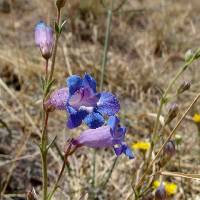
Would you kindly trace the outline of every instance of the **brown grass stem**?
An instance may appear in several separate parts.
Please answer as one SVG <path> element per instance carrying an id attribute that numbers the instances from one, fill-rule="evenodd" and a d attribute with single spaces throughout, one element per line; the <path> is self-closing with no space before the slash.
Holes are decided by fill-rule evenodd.
<path id="1" fill-rule="evenodd" d="M 153 160 L 152 160 L 143 174 L 143 175 L 140 179 L 137 186 L 134 188 L 138 188 L 143 182 L 147 173 L 149 172 L 150 167 L 152 167 L 152 166 L 156 160 L 160 155 L 163 149 L 166 144 L 172 137 L 177 129 L 180 125 L 183 120 L 186 116 L 192 107 L 198 100 L 200 97 L 200 92 L 195 98 L 193 101 L 184 113 L 174 128 L 171 132 L 168 137 L 160 148 L 158 152 L 155 156 Z"/>

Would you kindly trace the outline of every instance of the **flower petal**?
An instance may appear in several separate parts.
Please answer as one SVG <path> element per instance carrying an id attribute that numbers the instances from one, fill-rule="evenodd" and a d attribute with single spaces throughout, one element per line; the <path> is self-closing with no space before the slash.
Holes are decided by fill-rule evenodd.
<path id="1" fill-rule="evenodd" d="M 118 118 L 119 117 L 114 116 L 110 116 L 112 117 L 109 117 L 107 124 L 111 127 L 113 134 L 115 132 L 118 125 L 120 121 Z"/>
<path id="2" fill-rule="evenodd" d="M 123 152 L 127 157 L 128 155 L 129 159 L 133 159 L 134 157 L 134 155 L 131 150 L 127 145 L 124 145 L 124 149 Z"/>
<path id="3" fill-rule="evenodd" d="M 41 21 L 37 23 L 35 27 L 35 42 L 38 47 L 39 45 L 40 47 L 41 43 L 46 43 L 46 24 L 42 21 Z"/>
<path id="4" fill-rule="evenodd" d="M 80 76 L 75 75 L 71 75 L 68 79 L 67 77 L 67 85 L 69 89 L 69 94 L 72 95 L 78 90 L 81 88 L 82 84 L 82 80 Z"/>
<path id="5" fill-rule="evenodd" d="M 110 127 L 108 126 L 104 126 L 94 129 L 89 129 L 81 133 L 80 136 L 74 139 L 73 143 L 79 146 L 83 146 L 82 145 L 93 148 L 100 148 L 109 147 L 113 146 L 112 136 L 110 131 Z"/>
<path id="6" fill-rule="evenodd" d="M 46 105 L 48 105 L 52 106 L 56 109 L 61 110 L 65 110 L 67 105 L 68 93 L 68 88 L 62 88 L 58 90 L 57 90 L 52 93 L 50 97 L 46 103 Z"/>
<path id="7" fill-rule="evenodd" d="M 119 156 L 123 153 L 123 146 L 116 147 L 114 146 L 113 148 L 116 155 Z"/>
<path id="8" fill-rule="evenodd" d="M 111 93 L 107 92 L 103 92 L 102 91 L 101 96 L 97 104 L 98 110 L 102 115 L 106 115 L 110 116 L 114 115 L 119 111 L 120 107 L 120 105 L 118 99 Z"/>
<path id="9" fill-rule="evenodd" d="M 85 74 L 83 78 L 83 86 L 84 88 L 88 87 L 92 89 L 95 94 L 96 92 L 96 83 L 95 79 L 91 78 L 93 77 L 88 74 Z"/>
<path id="10" fill-rule="evenodd" d="M 96 106 L 97 103 L 100 97 L 100 95 L 98 93 L 96 94 L 95 95 L 91 88 L 81 88 L 81 89 L 77 91 L 70 97 L 69 102 L 70 105 L 77 109 L 81 106 L 93 107 Z"/>
<path id="11" fill-rule="evenodd" d="M 76 111 L 76 110 L 69 106 L 68 105 L 67 111 L 68 109 L 69 117 L 67 122 L 67 126 L 70 130 L 71 129 L 75 128 L 81 125 L 82 121 L 88 114 L 85 110 Z"/>
<path id="12" fill-rule="evenodd" d="M 97 128 L 103 125 L 104 123 L 104 119 L 102 115 L 98 113 L 93 112 L 91 113 L 85 117 L 85 119 L 83 120 L 86 125 L 90 128 L 95 129 L 93 128 Z"/>
<path id="13" fill-rule="evenodd" d="M 125 144 L 121 144 L 120 146 L 114 147 L 116 146 L 113 147 L 116 155 L 118 156 L 122 154 L 123 152 L 127 157 L 128 155 L 129 159 L 133 159 L 134 157 L 134 156 L 130 148 Z"/>

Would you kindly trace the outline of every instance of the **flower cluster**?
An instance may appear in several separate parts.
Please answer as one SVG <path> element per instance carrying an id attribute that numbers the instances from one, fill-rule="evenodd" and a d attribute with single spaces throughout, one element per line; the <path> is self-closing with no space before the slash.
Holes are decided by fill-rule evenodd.
<path id="1" fill-rule="evenodd" d="M 68 116 L 67 123 L 67 127 L 71 129 L 75 128 L 79 126 L 84 123 L 90 128 L 83 132 L 76 138 L 72 140 L 74 146 L 78 147 L 82 146 L 86 146 L 92 148 L 97 148 L 112 147 L 114 150 L 117 156 L 123 153 L 130 158 L 134 157 L 130 149 L 124 141 L 126 131 L 126 127 L 120 126 L 120 121 L 115 115 L 120 111 L 120 105 L 118 100 L 112 93 L 108 92 L 96 92 L 96 82 L 89 74 L 85 74 L 82 79 L 80 76 L 74 75 L 70 76 L 67 80 L 67 87 L 57 90 L 52 93 L 50 97 L 45 104 L 46 107 L 51 110 L 65 110 Z"/>
<path id="2" fill-rule="evenodd" d="M 46 110 L 48 112 L 56 110 L 65 110 L 68 116 L 67 123 L 66 123 L 68 128 L 71 129 L 75 128 L 79 126 L 84 122 L 89 128 L 89 129 L 80 134 L 77 138 L 72 139 L 72 143 L 75 148 L 82 146 L 86 146 L 88 147 L 95 148 L 112 147 L 114 150 L 117 156 L 123 153 L 130 158 L 134 157 L 131 150 L 124 141 L 126 131 L 126 127 L 120 126 L 120 121 L 116 116 L 120 109 L 120 105 L 118 100 L 112 93 L 108 92 L 97 92 L 96 87 L 96 83 L 95 79 L 88 74 L 86 74 L 82 77 L 76 75 L 72 75 L 66 79 L 67 86 L 55 91 L 50 95 L 49 99 L 44 102 L 44 107 Z M 53 45 L 53 32 L 51 28 L 43 22 L 41 21 L 35 26 L 35 43 L 40 49 L 42 56 L 47 60 L 51 57 Z M 58 8 L 62 7 L 66 1 L 57 1 Z"/>
<path id="3" fill-rule="evenodd" d="M 162 185 L 163 185 L 166 192 L 166 194 L 170 196 L 171 195 L 173 195 L 177 193 L 177 185 L 174 183 L 167 182 L 163 182 Z M 159 188 L 161 184 L 160 181 L 157 180 L 153 182 L 153 186 L 155 190 L 156 189 Z"/>

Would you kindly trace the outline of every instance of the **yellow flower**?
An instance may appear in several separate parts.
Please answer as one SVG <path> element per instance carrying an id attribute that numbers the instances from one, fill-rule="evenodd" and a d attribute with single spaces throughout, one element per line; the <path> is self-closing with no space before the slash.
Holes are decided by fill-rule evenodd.
<path id="1" fill-rule="evenodd" d="M 196 123 L 200 123 L 200 114 L 196 113 L 193 117 L 193 121 Z"/>
<path id="2" fill-rule="evenodd" d="M 155 190 L 156 189 L 160 186 L 160 182 L 157 180 L 153 182 L 153 186 Z"/>
<path id="3" fill-rule="evenodd" d="M 174 183 L 165 182 L 165 185 L 164 186 L 166 191 L 168 195 L 172 195 L 176 194 L 177 190 L 177 185 Z"/>
<path id="4" fill-rule="evenodd" d="M 175 183 L 163 182 L 163 184 L 165 188 L 167 195 L 173 195 L 177 193 L 177 185 Z M 153 188 L 156 189 L 160 186 L 160 182 L 157 180 L 153 182 Z"/>
<path id="5" fill-rule="evenodd" d="M 138 143 L 133 143 L 132 146 L 133 149 L 137 149 L 141 150 L 146 151 L 150 148 L 150 143 L 148 142 L 136 142 Z"/>

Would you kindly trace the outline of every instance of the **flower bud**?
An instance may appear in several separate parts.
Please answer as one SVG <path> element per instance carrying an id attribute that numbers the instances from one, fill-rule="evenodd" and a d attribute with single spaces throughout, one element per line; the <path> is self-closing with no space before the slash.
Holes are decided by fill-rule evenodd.
<path id="1" fill-rule="evenodd" d="M 194 56 L 194 52 L 190 49 L 186 51 L 188 52 L 185 53 L 185 61 L 187 62 Z"/>
<path id="2" fill-rule="evenodd" d="M 66 0 L 57 0 L 56 3 L 56 5 L 59 10 L 65 6 Z"/>
<path id="3" fill-rule="evenodd" d="M 191 83 L 190 81 L 184 81 L 180 86 L 177 91 L 177 94 L 181 94 L 181 93 L 185 92 L 185 91 L 190 89 Z"/>
<path id="4" fill-rule="evenodd" d="M 174 143 L 171 139 L 170 141 L 168 141 L 164 147 L 163 152 L 165 155 L 168 155 L 166 156 L 170 158 L 174 156 L 176 152 L 176 148 Z"/>
<path id="5" fill-rule="evenodd" d="M 178 104 L 174 103 L 172 103 L 169 108 L 167 119 L 166 118 L 165 124 L 169 124 L 177 115 L 179 111 L 179 109 Z"/>
<path id="6" fill-rule="evenodd" d="M 51 27 L 47 26 L 44 22 L 40 21 L 35 27 L 35 42 L 36 44 L 40 49 L 42 55 L 45 59 L 49 59 L 51 57 L 53 44 L 53 31 Z"/>
<path id="7" fill-rule="evenodd" d="M 155 193 L 155 200 L 166 200 L 167 198 L 167 196 L 165 188 L 163 184 L 161 184 L 157 189 Z"/>

